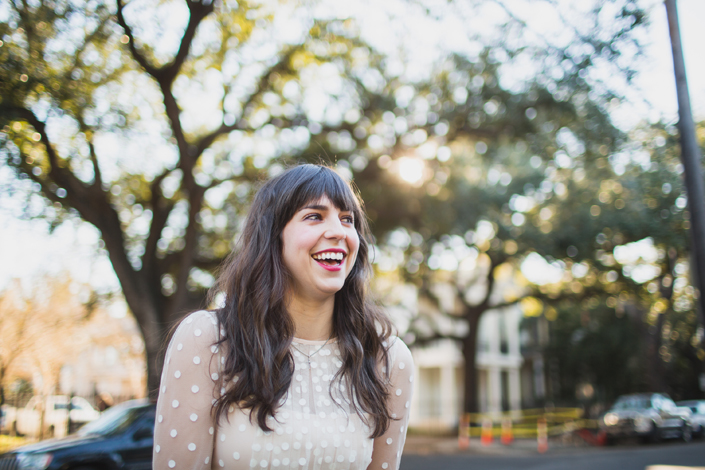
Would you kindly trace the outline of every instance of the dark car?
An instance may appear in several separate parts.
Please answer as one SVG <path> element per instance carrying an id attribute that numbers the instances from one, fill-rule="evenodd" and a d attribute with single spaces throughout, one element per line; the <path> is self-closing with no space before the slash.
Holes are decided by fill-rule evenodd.
<path id="1" fill-rule="evenodd" d="M 691 421 L 693 430 L 693 434 L 699 437 L 705 437 L 705 400 L 686 400 L 677 402 L 678 407 L 687 407 L 692 412 Z"/>
<path id="2" fill-rule="evenodd" d="M 619 397 L 612 407 L 603 417 L 600 424 L 608 443 L 613 443 L 620 438 L 638 437 L 645 441 L 657 441 L 667 438 L 679 438 L 689 442 L 692 438 L 692 430 L 690 421 L 676 405 L 671 398 L 664 394 L 653 393 L 625 395 Z"/>
<path id="3" fill-rule="evenodd" d="M 114 406 L 103 413 L 100 418 L 87 424 L 76 433 L 61 439 L 53 439 L 21 447 L 0 456 L 0 470 L 69 470 L 73 469 L 90 470 L 115 469 L 151 469 L 155 412 L 155 405 L 145 400 L 134 400 Z"/>

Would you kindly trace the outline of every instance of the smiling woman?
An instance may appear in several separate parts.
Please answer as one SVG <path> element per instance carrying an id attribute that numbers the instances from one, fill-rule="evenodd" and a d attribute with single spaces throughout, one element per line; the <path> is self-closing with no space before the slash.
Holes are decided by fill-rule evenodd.
<path id="1" fill-rule="evenodd" d="M 312 301 L 323 300 L 323 305 L 334 301 L 333 295 L 342 288 L 348 275 L 355 264 L 360 241 L 354 222 L 355 218 L 352 211 L 352 207 L 348 210 L 341 210 L 324 195 L 321 199 L 312 204 L 308 204 L 296 213 L 287 224 L 282 232 L 283 252 L 283 263 L 291 275 L 292 287 L 292 301 L 299 302 L 308 299 Z M 329 326 L 321 325 L 323 332 L 330 330 Z M 301 310 L 295 306 L 292 310 Z"/>
<path id="2" fill-rule="evenodd" d="M 257 194 L 238 245 L 224 267 L 211 296 L 225 294 L 224 306 L 214 311 L 200 311 L 187 316 L 177 328 L 168 347 L 161 382 L 155 430 L 154 468 L 205 468 L 391 469 L 398 468 L 405 439 L 412 385 L 413 362 L 408 347 L 390 333 L 390 322 L 366 296 L 371 269 L 368 260 L 369 231 L 360 201 L 345 181 L 329 167 L 303 164 L 290 169 L 264 184 Z"/>

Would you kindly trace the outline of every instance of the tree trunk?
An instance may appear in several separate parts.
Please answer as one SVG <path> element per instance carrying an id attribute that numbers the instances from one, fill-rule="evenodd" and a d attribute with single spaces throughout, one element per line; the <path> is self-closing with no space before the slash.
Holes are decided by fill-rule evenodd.
<path id="1" fill-rule="evenodd" d="M 678 124 L 681 146 L 681 158 L 684 169 L 684 180 L 688 198 L 688 208 L 690 212 L 691 224 L 691 253 L 693 261 L 692 275 L 693 285 L 698 291 L 697 302 L 699 306 L 696 310 L 702 326 L 705 326 L 705 188 L 701 164 L 701 155 L 692 114 L 678 20 L 676 0 L 665 0 L 674 64 L 674 70 L 678 103 L 679 120 Z"/>
<path id="2" fill-rule="evenodd" d="M 167 338 L 170 322 L 165 320 L 166 312 L 157 310 L 150 306 L 154 304 L 154 300 L 145 292 L 136 299 L 132 296 L 127 302 L 137 320 L 138 325 L 144 341 L 147 379 L 147 392 L 150 399 L 155 401 L 158 396 L 163 355 L 165 348 L 164 340 Z"/>
<path id="3" fill-rule="evenodd" d="M 0 357 L 0 406 L 4 405 L 5 404 L 4 381 L 5 376 L 6 368 L 4 361 Z"/>
<path id="4" fill-rule="evenodd" d="M 659 350 L 662 343 L 662 330 L 665 319 L 665 312 L 659 315 L 655 325 L 649 325 L 645 323 L 642 331 L 644 332 L 646 355 L 646 382 L 650 391 L 655 392 L 667 392 L 664 377 L 664 369 Z"/>
<path id="5" fill-rule="evenodd" d="M 469 330 L 467 336 L 464 338 L 462 351 L 464 359 L 464 390 L 463 411 L 467 413 L 475 413 L 479 412 L 478 382 L 478 377 L 476 365 L 478 328 L 481 313 L 471 313 L 467 316 L 468 320 Z"/>

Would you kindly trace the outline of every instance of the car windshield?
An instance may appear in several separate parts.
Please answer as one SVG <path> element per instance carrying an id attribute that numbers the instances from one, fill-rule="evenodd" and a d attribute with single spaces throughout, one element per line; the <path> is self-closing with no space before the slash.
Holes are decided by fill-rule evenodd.
<path id="1" fill-rule="evenodd" d="M 71 403 L 72 405 L 72 409 L 82 409 L 80 410 L 86 409 L 84 403 L 74 398 Z M 67 409 L 68 407 L 68 403 L 56 403 L 53 408 L 57 410 L 62 409 Z"/>
<path id="2" fill-rule="evenodd" d="M 693 414 L 705 414 L 705 402 L 682 401 L 677 403 L 678 406 L 686 407 L 690 409 Z"/>
<path id="3" fill-rule="evenodd" d="M 622 397 L 617 400 L 611 409 L 617 410 L 640 409 L 645 409 L 650 408 L 651 404 L 649 397 L 635 396 L 629 396 L 627 397 Z"/>
<path id="4" fill-rule="evenodd" d="M 121 432 L 128 427 L 145 412 L 145 406 L 133 407 L 123 407 L 117 406 L 107 410 L 96 420 L 88 423 L 76 432 L 82 436 L 90 435 L 107 435 Z"/>

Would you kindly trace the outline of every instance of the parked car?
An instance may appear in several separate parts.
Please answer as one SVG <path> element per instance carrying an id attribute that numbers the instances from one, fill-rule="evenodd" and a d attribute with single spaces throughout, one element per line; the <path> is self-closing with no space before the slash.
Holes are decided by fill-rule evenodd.
<path id="1" fill-rule="evenodd" d="M 63 437 L 69 434 L 68 423 L 69 413 L 68 406 L 70 397 L 63 395 L 47 396 L 44 400 L 38 396 L 32 397 L 25 407 L 16 409 L 10 407 L 6 408 L 7 416 L 3 427 L 16 434 L 37 437 L 41 434 L 47 437 Z M 70 414 L 72 430 L 76 429 L 85 423 L 95 420 L 100 416 L 100 412 L 93 408 L 85 398 L 79 397 L 72 397 Z M 44 410 L 43 433 L 39 432 L 42 421 L 42 410 Z"/>
<path id="2" fill-rule="evenodd" d="M 142 470 L 151 469 L 155 410 L 156 406 L 145 400 L 133 400 L 115 406 L 105 411 L 100 418 L 83 426 L 78 432 L 61 439 L 53 439 L 21 447 L 0 456 L 0 469 L 35 470 L 108 470 L 119 469 Z"/>
<path id="3" fill-rule="evenodd" d="M 600 425 L 609 444 L 621 439 L 631 437 L 636 437 L 646 441 L 657 441 L 667 438 L 678 438 L 688 441 L 692 440 L 692 430 L 690 417 L 686 415 L 688 410 L 679 409 L 668 395 L 656 393 L 649 394 L 636 394 L 620 396 L 609 411 L 602 417 Z"/>
<path id="4" fill-rule="evenodd" d="M 683 401 L 678 401 L 677 404 L 680 407 L 686 407 L 690 409 L 692 413 L 691 420 L 694 435 L 701 437 L 705 436 L 705 400 L 687 400 Z"/>

